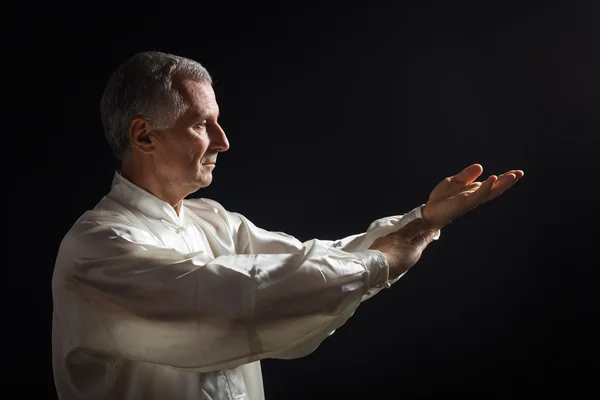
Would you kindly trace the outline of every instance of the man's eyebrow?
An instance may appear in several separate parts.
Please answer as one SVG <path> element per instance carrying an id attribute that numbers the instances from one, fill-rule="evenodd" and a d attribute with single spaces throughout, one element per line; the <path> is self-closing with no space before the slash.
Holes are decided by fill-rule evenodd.
<path id="1" fill-rule="evenodd" d="M 210 110 L 203 110 L 191 109 L 188 111 L 188 115 L 189 121 L 194 122 L 198 122 L 205 119 L 211 119 L 218 120 L 220 116 L 220 112 L 219 108 L 215 113 L 208 111 Z"/>
<path id="2" fill-rule="evenodd" d="M 189 117 L 190 120 L 192 121 L 196 121 L 201 119 L 205 117 L 205 113 L 201 112 L 200 112 L 197 110 L 190 110 Z"/>

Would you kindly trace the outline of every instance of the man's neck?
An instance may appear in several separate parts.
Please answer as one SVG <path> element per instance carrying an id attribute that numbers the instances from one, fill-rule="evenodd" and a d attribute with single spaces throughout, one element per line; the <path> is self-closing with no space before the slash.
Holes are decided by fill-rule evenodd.
<path id="1" fill-rule="evenodd" d="M 160 178 L 152 170 L 143 168 L 129 161 L 122 161 L 119 173 L 125 178 L 136 185 L 171 205 L 177 214 L 178 215 L 181 208 L 182 202 L 185 197 L 185 195 L 178 194 L 176 188 L 166 186 L 162 183 Z"/>

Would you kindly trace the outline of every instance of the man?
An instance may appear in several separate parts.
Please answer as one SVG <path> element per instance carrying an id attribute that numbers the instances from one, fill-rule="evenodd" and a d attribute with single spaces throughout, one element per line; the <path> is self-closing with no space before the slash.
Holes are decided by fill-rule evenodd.
<path id="1" fill-rule="evenodd" d="M 477 163 L 437 184 L 426 203 L 404 215 L 375 220 L 366 232 L 335 241 L 313 240 L 303 243 L 287 234 L 260 229 L 242 215 L 225 210 L 218 202 L 206 199 L 183 199 L 211 182 L 218 155 L 230 146 L 218 121 L 219 110 L 209 73 L 196 61 L 158 52 L 138 53 L 121 65 L 109 80 L 101 102 L 102 119 L 108 141 L 122 166 L 115 174 L 110 192 L 91 210 L 83 214 L 66 235 L 60 246 L 53 277 L 53 366 L 57 391 L 61 399 L 264 399 L 259 359 L 270 358 L 295 358 L 309 354 L 351 316 L 360 303 L 396 281 L 417 262 L 423 250 L 450 220 L 502 193 L 524 174 L 516 169 L 476 183 L 483 170 Z"/>

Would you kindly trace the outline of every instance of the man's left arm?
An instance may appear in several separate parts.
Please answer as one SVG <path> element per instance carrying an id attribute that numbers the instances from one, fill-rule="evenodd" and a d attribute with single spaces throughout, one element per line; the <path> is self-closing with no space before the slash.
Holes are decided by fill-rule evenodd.
<path id="1" fill-rule="evenodd" d="M 211 218 L 211 225 L 220 226 L 224 223 L 232 238 L 237 252 L 241 254 L 261 254 L 294 253 L 300 251 L 309 242 L 302 242 L 291 235 L 282 232 L 266 230 L 258 227 L 242 214 L 228 211 L 218 202 L 208 199 L 199 199 L 201 203 L 213 208 L 219 212 L 203 216 L 204 219 Z M 319 243 L 332 248 L 357 255 L 365 264 L 373 263 L 386 262 L 383 254 L 370 248 L 376 239 L 397 231 L 416 219 L 422 218 L 421 212 L 423 205 L 415 208 L 406 214 L 386 217 L 373 221 L 365 232 L 353 235 L 337 240 L 325 240 L 319 239 Z M 371 290 L 363 296 L 363 301 L 372 297 L 384 288 L 388 288 L 400 278 L 403 274 L 393 279 L 388 279 L 385 284 Z M 438 232 L 434 239 L 440 237 Z M 226 229 L 220 229 L 221 233 Z"/>

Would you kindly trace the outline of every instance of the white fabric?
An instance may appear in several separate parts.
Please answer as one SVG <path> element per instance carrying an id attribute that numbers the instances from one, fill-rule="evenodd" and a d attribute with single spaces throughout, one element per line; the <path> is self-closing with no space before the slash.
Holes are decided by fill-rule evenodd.
<path id="1" fill-rule="evenodd" d="M 54 376 L 59 398 L 63 400 L 120 399 L 158 400 L 175 399 L 264 399 L 260 358 L 299 358 L 310 353 L 351 316 L 360 303 L 389 285 L 387 262 L 380 252 L 368 249 L 374 239 L 396 230 L 420 215 L 420 206 L 403 216 L 388 217 L 373 222 L 365 233 L 334 241 L 313 239 L 303 243 L 288 234 L 261 230 L 240 214 L 227 211 L 217 202 L 206 199 L 185 200 L 179 214 L 168 204 L 116 173 L 110 193 L 93 209 L 83 214 L 63 239 L 57 256 L 52 285 L 54 306 L 52 347 Z"/>

